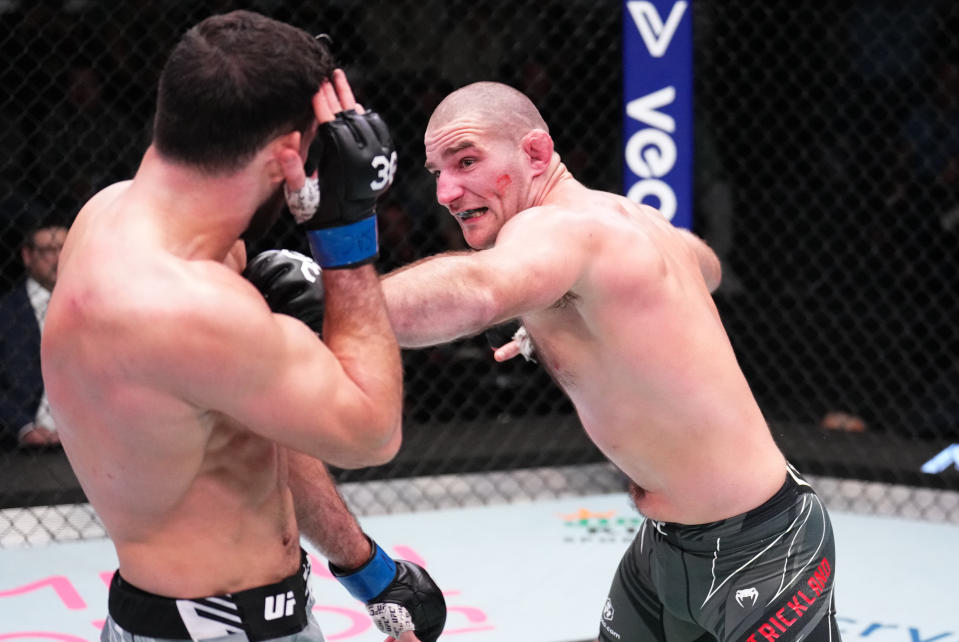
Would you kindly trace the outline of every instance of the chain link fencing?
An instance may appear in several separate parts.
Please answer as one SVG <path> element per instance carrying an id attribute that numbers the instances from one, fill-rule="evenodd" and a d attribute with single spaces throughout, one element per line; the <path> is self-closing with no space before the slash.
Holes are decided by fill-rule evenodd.
<path id="1" fill-rule="evenodd" d="M 798 468 L 821 479 L 838 507 L 958 522 L 959 444 L 959 344 L 955 322 L 959 218 L 959 13 L 953 2 L 712 2 L 694 1 L 696 146 L 695 227 L 724 261 L 725 282 L 715 297 L 734 347 L 779 443 Z M 527 4 L 494 0 L 185 2 L 0 1 L 0 286 L 6 292 L 20 287 L 24 273 L 20 249 L 25 229 L 54 217 L 69 222 L 86 199 L 105 185 L 131 176 L 149 140 L 155 82 L 166 55 L 184 30 L 210 13 L 251 8 L 317 33 L 328 33 L 362 103 L 378 110 L 392 129 L 400 160 L 396 182 L 380 208 L 381 272 L 442 250 L 464 247 L 456 225 L 435 202 L 431 178 L 423 169 L 422 135 L 431 110 L 448 91 L 474 80 L 500 80 L 527 92 L 550 124 L 557 148 L 573 174 L 589 186 L 621 193 L 622 3 L 609 0 L 546 0 Z M 390 465 L 355 471 L 335 471 L 352 508 L 363 514 L 622 489 L 623 480 L 586 437 L 570 404 L 540 367 L 520 360 L 495 365 L 484 336 L 430 349 L 404 352 L 406 400 L 403 449 Z M 39 533 L 53 540 L 92 536 L 99 528 L 61 450 L 18 447 L 16 425 L 3 425 L 0 543 L 24 541 Z M 26 340 L 9 322 L 2 332 L 4 403 L 37 404 L 40 392 L 9 394 L 29 373 L 10 365 Z M 287 222 L 250 251 L 282 246 L 304 251 L 301 235 Z"/>

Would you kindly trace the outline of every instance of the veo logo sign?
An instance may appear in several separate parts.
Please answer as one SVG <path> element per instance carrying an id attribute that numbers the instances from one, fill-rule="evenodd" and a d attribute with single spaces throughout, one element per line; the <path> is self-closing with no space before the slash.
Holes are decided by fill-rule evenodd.
<path id="1" fill-rule="evenodd" d="M 638 131 L 629 138 L 625 150 L 625 160 L 631 172 L 642 179 L 634 184 L 627 193 L 628 199 L 641 203 L 647 195 L 655 196 L 660 202 L 659 209 L 667 219 L 672 220 L 677 210 L 677 198 L 672 186 L 659 179 L 672 171 L 677 159 L 677 149 L 671 135 L 675 130 L 675 121 L 671 116 L 657 110 L 675 101 L 675 88 L 671 86 L 629 102 L 626 109 L 628 117 L 651 126 Z"/>
<path id="2" fill-rule="evenodd" d="M 649 1 L 628 1 L 627 8 L 651 56 L 658 58 L 663 56 L 667 49 L 687 7 L 687 2 L 683 1 L 675 2 L 664 25 L 657 8 Z"/>
<path id="3" fill-rule="evenodd" d="M 636 202 L 644 202 L 651 196 L 657 202 L 649 202 L 677 225 L 687 227 L 691 224 L 692 162 L 692 89 L 691 14 L 686 1 L 631 1 L 625 2 L 624 21 L 624 62 L 625 130 L 626 196 Z"/>

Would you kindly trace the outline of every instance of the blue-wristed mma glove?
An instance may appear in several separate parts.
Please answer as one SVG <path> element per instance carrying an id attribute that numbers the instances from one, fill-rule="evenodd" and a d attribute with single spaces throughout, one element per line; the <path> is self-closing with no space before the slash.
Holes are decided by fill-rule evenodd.
<path id="1" fill-rule="evenodd" d="M 403 560 L 393 560 L 372 539 L 373 555 L 364 565 L 354 571 L 347 571 L 330 564 L 329 568 L 333 574 L 355 598 L 365 603 L 369 614 L 380 631 L 397 638 L 406 631 L 413 630 L 421 642 L 435 642 L 444 628 L 447 614 L 446 603 L 441 591 L 429 574 L 417 564 Z"/>
<path id="2" fill-rule="evenodd" d="M 319 178 L 320 202 L 316 213 L 304 223 L 313 256 L 323 269 L 351 268 L 374 261 L 378 255 L 378 245 L 375 202 L 391 186 L 396 170 L 396 154 L 388 128 L 376 112 L 370 111 L 361 114 L 352 109 L 337 114 L 334 120 L 320 125 L 309 152 L 308 166 L 316 166 Z"/>

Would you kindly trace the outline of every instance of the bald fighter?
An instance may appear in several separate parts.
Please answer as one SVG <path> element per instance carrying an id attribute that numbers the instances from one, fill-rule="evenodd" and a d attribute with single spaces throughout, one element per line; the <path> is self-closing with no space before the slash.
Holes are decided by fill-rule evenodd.
<path id="1" fill-rule="evenodd" d="M 382 283 L 390 318 L 401 347 L 428 346 L 475 334 L 511 319 L 521 320 L 537 358 L 574 403 L 583 427 L 601 450 L 632 480 L 632 496 L 646 521 L 621 562 L 603 606 L 599 633 L 602 640 L 839 640 L 833 605 L 834 539 L 826 509 L 811 487 L 783 458 L 739 366 L 711 296 L 721 279 L 718 257 L 699 238 L 670 224 L 657 210 L 617 195 L 586 188 L 571 175 L 556 152 L 546 123 L 528 97 L 504 85 L 478 82 L 451 93 L 433 112 L 425 134 L 426 168 L 436 179 L 436 199 L 453 214 L 473 252 L 439 254 L 387 275 Z M 496 354 L 506 359 L 521 347 L 515 342 Z"/>
<path id="2" fill-rule="evenodd" d="M 402 374 L 397 345 L 385 310 L 378 275 L 370 264 L 377 252 L 373 207 L 377 196 L 388 187 L 374 161 L 393 152 L 388 132 L 377 116 L 354 109 L 351 91 L 324 44 L 302 31 L 249 11 L 207 18 L 184 35 L 166 63 L 159 82 L 153 140 L 133 180 L 116 184 L 95 195 L 80 212 L 63 248 L 58 285 L 50 301 L 42 342 L 42 370 L 62 442 L 82 486 L 115 545 L 120 567 L 112 580 L 102 640 L 323 640 L 311 610 L 308 558 L 302 549 L 289 475 L 289 452 L 348 468 L 380 464 L 392 459 L 400 444 Z M 283 208 L 285 167 L 303 164 L 314 136 L 324 141 L 321 165 L 325 200 L 305 225 L 320 262 L 326 301 L 322 341 L 303 321 L 272 311 L 259 291 L 239 274 L 246 262 L 241 238 L 265 229 Z M 340 529 L 334 522 L 328 532 L 354 538 L 351 556 L 362 568 L 341 569 L 344 577 L 368 579 L 386 595 L 400 578 L 396 569 L 358 529 Z M 410 628 L 396 632 L 403 642 L 417 639 Z M 324 483 L 297 478 L 298 486 Z"/>

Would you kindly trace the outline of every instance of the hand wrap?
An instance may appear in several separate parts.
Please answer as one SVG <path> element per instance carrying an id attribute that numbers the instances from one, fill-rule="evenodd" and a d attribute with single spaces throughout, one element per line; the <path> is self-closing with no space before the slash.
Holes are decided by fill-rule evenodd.
<path id="1" fill-rule="evenodd" d="M 426 571 L 412 562 L 392 559 L 374 542 L 370 540 L 373 550 L 372 556 L 363 566 L 353 571 L 346 571 L 330 564 L 330 570 L 355 598 L 366 603 L 368 612 L 379 630 L 387 635 L 398 637 L 404 632 L 413 630 L 421 642 L 435 642 L 442 631 L 446 620 L 446 604 L 441 591 Z"/>
<path id="2" fill-rule="evenodd" d="M 525 326 L 521 325 L 519 327 L 512 337 L 512 340 L 517 342 L 520 354 L 523 356 L 526 361 L 536 362 L 534 346 Z"/>
<path id="3" fill-rule="evenodd" d="M 370 111 L 360 114 L 352 109 L 337 114 L 334 121 L 321 124 L 310 150 L 310 164 L 317 165 L 321 198 L 315 215 L 306 222 L 311 250 L 314 257 L 322 268 L 349 268 L 374 261 L 378 255 L 375 201 L 391 186 L 396 169 L 396 155 L 388 129 L 376 112 Z"/>
<path id="4" fill-rule="evenodd" d="M 503 346 L 512 341 L 516 342 L 519 350 L 519 354 L 523 356 L 526 361 L 536 362 L 535 354 L 535 350 L 526 328 L 521 323 L 514 321 L 509 322 L 488 328 L 485 332 L 486 338 L 491 348 L 495 350 Z"/>
<path id="5" fill-rule="evenodd" d="M 313 217 L 320 203 L 320 191 L 318 178 L 314 176 L 307 176 L 303 186 L 298 190 L 292 190 L 284 183 L 284 193 L 287 205 L 296 222 L 301 224 Z"/>

